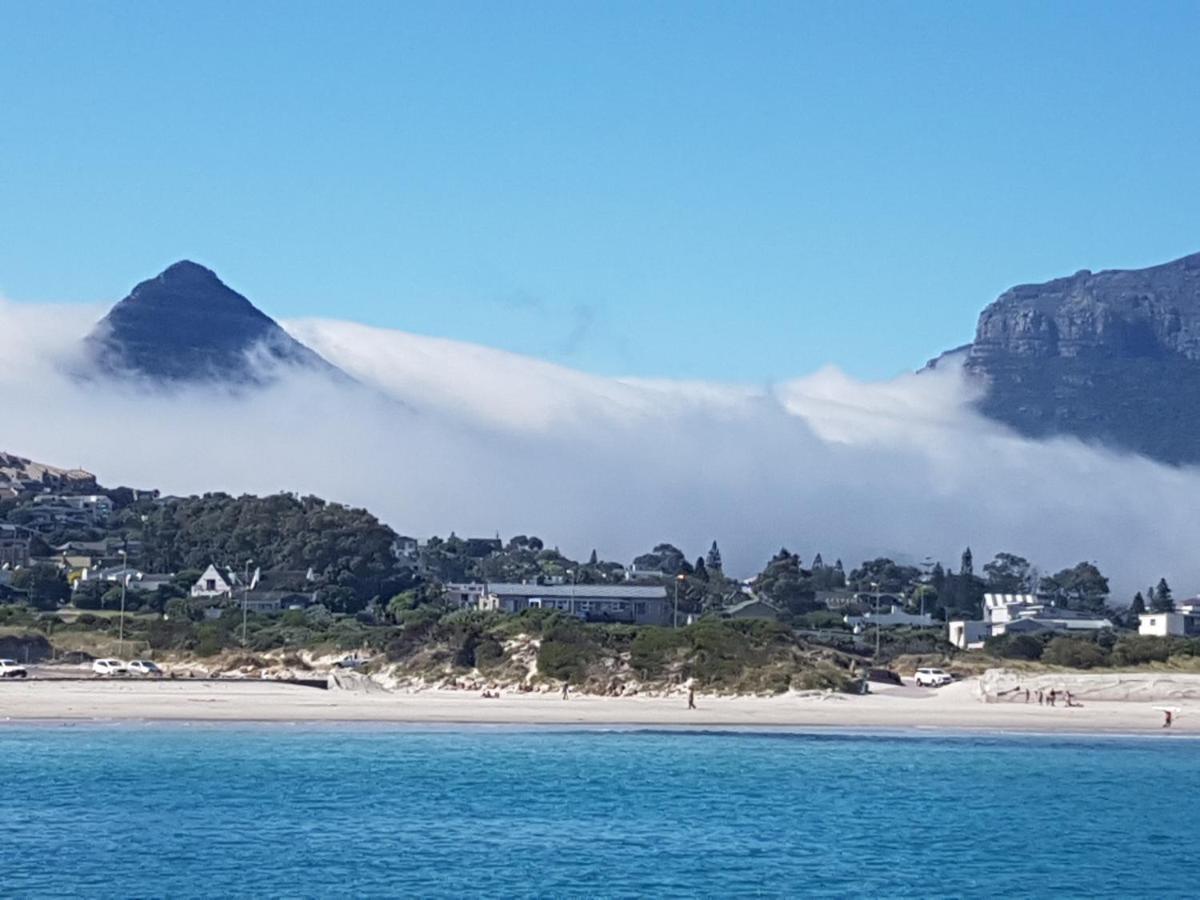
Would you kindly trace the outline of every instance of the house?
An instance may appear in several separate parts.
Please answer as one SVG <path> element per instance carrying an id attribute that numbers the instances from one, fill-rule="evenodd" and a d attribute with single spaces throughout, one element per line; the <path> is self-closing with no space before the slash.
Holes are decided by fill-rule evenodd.
<path id="1" fill-rule="evenodd" d="M 313 570 L 278 570 L 265 572 L 255 571 L 249 583 L 245 584 L 233 571 L 222 573 L 211 564 L 191 588 L 190 596 L 194 598 L 229 599 L 240 608 L 244 604 L 247 611 L 265 614 L 309 606 L 317 601 L 317 595 L 313 587 L 315 576 Z"/>
<path id="2" fill-rule="evenodd" d="M 721 613 L 723 618 L 732 619 L 742 619 L 753 618 L 775 620 L 779 619 L 781 611 L 773 605 L 755 597 L 750 597 L 725 608 Z"/>
<path id="3" fill-rule="evenodd" d="M 452 601 L 464 608 L 516 613 L 533 608 L 556 609 L 589 621 L 622 622 L 636 624 L 667 625 L 671 620 L 671 607 L 666 586 L 568 584 L 547 585 L 502 583 L 447 584 L 447 592 Z"/>
<path id="4" fill-rule="evenodd" d="M 146 573 L 132 567 L 122 566 L 113 566 L 102 568 L 83 569 L 72 585 L 75 590 L 84 582 L 104 581 L 119 585 L 124 579 L 128 590 L 132 592 L 153 593 L 160 587 L 172 585 L 174 578 L 174 574 L 158 574 Z"/>
<path id="5" fill-rule="evenodd" d="M 1140 614 L 1139 634 L 1153 636 L 1181 636 L 1190 637 L 1200 635 L 1200 597 L 1178 602 L 1174 611 L 1168 612 L 1148 612 Z"/>
<path id="6" fill-rule="evenodd" d="M 6 523 L 0 523 L 0 567 L 6 566 L 13 568 L 26 566 L 29 562 L 30 544 L 29 538 L 16 526 Z"/>
<path id="7" fill-rule="evenodd" d="M 900 604 L 889 603 L 886 607 L 881 608 L 877 611 L 869 610 L 860 615 L 849 614 L 843 617 L 843 621 L 852 628 L 861 628 L 869 626 L 877 626 L 885 628 L 896 627 L 909 627 L 920 628 L 937 627 L 940 623 L 933 622 L 932 615 L 927 613 L 915 614 L 907 612 Z"/>
<path id="8" fill-rule="evenodd" d="M 232 591 L 237 579 L 231 572 L 223 575 L 214 565 L 210 564 L 190 589 L 190 596 L 194 598 L 205 597 L 211 598 L 231 596 Z"/>
<path id="9" fill-rule="evenodd" d="M 1015 634 L 1091 632 L 1114 628 L 1112 621 L 1099 614 L 1062 608 L 1033 594 L 984 594 L 982 621 L 955 620 L 948 623 L 948 640 L 962 649 L 978 648 L 989 638 L 1009 633 Z"/>
<path id="10" fill-rule="evenodd" d="M 32 521 L 42 524 L 72 524 L 95 525 L 104 523 L 112 515 L 113 507 L 111 499 L 104 495 L 73 495 L 43 494 L 34 497 L 31 509 Z"/>

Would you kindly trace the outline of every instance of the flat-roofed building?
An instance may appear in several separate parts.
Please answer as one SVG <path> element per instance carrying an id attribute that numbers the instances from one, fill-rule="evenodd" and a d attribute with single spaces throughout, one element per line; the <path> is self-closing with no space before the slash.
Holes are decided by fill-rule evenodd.
<path id="1" fill-rule="evenodd" d="M 451 600 L 462 607 L 516 613 L 532 608 L 555 609 L 588 621 L 625 622 L 635 624 L 665 625 L 670 622 L 670 605 L 666 586 L 591 584 L 558 584 L 552 585 L 501 583 L 460 584 L 447 585 L 447 592 Z"/>

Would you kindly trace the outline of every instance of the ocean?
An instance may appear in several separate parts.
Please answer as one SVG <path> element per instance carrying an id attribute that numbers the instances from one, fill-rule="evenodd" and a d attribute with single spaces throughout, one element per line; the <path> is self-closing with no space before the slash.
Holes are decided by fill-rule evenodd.
<path id="1" fill-rule="evenodd" d="M 0 727 L 4 821 L 0 831 L 0 894 L 6 897 L 731 897 L 1185 897 L 1200 893 L 1200 854 L 1194 852 L 1200 802 L 1199 742 L 1167 734 L 1136 739 L 876 734 L 336 726 L 89 724 Z"/>

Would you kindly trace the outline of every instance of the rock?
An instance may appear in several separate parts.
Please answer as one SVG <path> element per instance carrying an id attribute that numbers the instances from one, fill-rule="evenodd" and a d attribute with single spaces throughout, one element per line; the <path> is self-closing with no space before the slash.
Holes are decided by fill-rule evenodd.
<path id="1" fill-rule="evenodd" d="M 985 380 L 988 388 L 980 403 L 981 412 L 1031 437 L 1070 435 L 1174 464 L 1200 462 L 1200 253 L 1141 270 L 1080 271 L 1071 276 L 1010 289 L 981 312 L 974 341 L 929 363 L 931 368 L 953 354 L 965 354 L 964 367 L 970 375 Z"/>

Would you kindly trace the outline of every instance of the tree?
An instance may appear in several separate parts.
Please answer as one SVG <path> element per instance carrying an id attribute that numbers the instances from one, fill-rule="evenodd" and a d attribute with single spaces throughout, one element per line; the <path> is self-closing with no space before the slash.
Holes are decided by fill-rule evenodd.
<path id="1" fill-rule="evenodd" d="M 720 572 L 722 569 L 722 557 L 716 541 L 714 540 L 708 553 L 706 559 L 706 563 L 707 569 L 713 572 Z"/>
<path id="2" fill-rule="evenodd" d="M 1146 605 L 1142 594 L 1139 590 L 1135 595 L 1128 610 L 1126 624 L 1131 628 L 1138 628 L 1140 624 L 1140 615 L 1146 611 Z"/>
<path id="3" fill-rule="evenodd" d="M 1153 592 L 1153 596 L 1151 602 L 1151 608 L 1153 612 L 1160 613 L 1173 612 L 1175 608 L 1172 592 L 1164 577 L 1160 579 Z"/>
<path id="4" fill-rule="evenodd" d="M 995 558 L 983 567 L 989 588 L 998 593 L 1022 593 L 1027 588 L 1031 569 L 1028 559 L 1006 552 L 996 553 Z"/>
<path id="5" fill-rule="evenodd" d="M 811 567 L 814 571 L 824 568 L 824 565 L 821 553 L 817 553 L 814 557 L 812 562 Z"/>
<path id="6" fill-rule="evenodd" d="M 960 575 L 969 576 L 973 576 L 973 556 L 970 548 L 968 546 L 962 554 L 960 564 Z"/>
<path id="7" fill-rule="evenodd" d="M 15 589 L 25 591 L 30 605 L 40 609 L 48 610 L 55 609 L 61 603 L 65 603 L 70 597 L 71 590 L 66 578 L 55 566 L 42 564 L 18 570 L 13 576 L 12 585 Z"/>
<path id="8" fill-rule="evenodd" d="M 593 549 L 590 556 L 589 560 L 588 565 L 594 567 L 599 565 L 598 555 L 596 549 Z"/>
<path id="9" fill-rule="evenodd" d="M 703 556 L 697 558 L 694 570 L 694 574 L 696 578 L 706 582 L 709 580 L 709 576 Z"/>
<path id="10" fill-rule="evenodd" d="M 1094 564 L 1087 562 L 1082 562 L 1071 568 L 1062 570 L 1054 575 L 1041 579 L 1041 590 L 1054 596 L 1059 603 L 1067 608 L 1085 611 L 1098 612 L 1103 611 L 1109 592 L 1109 583 Z"/>

